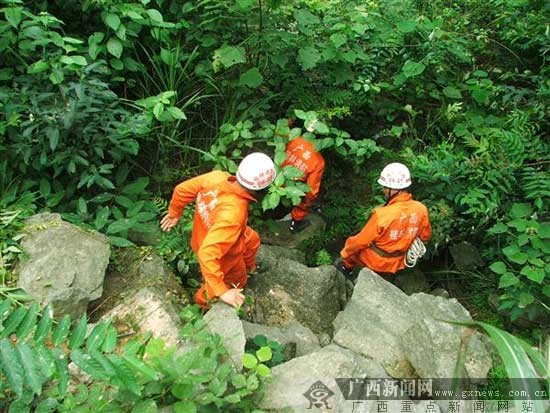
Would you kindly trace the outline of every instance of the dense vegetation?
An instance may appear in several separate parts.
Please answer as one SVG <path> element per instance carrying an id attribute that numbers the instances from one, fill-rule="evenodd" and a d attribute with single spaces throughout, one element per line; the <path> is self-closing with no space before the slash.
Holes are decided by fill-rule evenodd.
<path id="1" fill-rule="evenodd" d="M 461 278 L 468 307 L 479 317 L 499 325 L 521 318 L 532 320 L 529 331 L 518 331 L 536 341 L 550 318 L 549 128 L 550 84 L 548 62 L 550 51 L 550 7 L 542 0 L 465 0 L 458 2 L 411 0 L 301 0 L 205 0 L 185 3 L 173 0 L 90 0 L 40 1 L 0 0 L 0 258 L 0 293 L 6 297 L 13 282 L 11 271 L 19 253 L 17 233 L 25 217 L 44 209 L 60 213 L 70 221 L 108 234 L 115 246 L 131 245 L 132 231 L 148 232 L 156 225 L 175 182 L 218 165 L 234 172 L 235 164 L 251 148 L 268 150 L 280 163 L 287 135 L 305 134 L 315 138 L 327 161 L 321 206 L 329 227 L 326 234 L 311 242 L 318 260 L 326 262 L 337 244 L 363 225 L 370 210 L 382 200 L 374 178 L 388 160 L 405 162 L 413 173 L 415 196 L 429 206 L 434 232 L 430 258 L 423 264 L 432 284 L 445 285 L 447 278 Z M 291 181 L 296 171 L 287 167 L 262 203 L 265 209 L 296 202 L 307 188 Z M 459 241 L 469 241 L 480 251 L 486 266 L 464 273 L 447 262 L 449 246 Z M 183 268 L 194 258 L 183 241 L 190 227 L 181 225 L 157 245 L 161 255 Z M 497 293 L 501 309 L 497 318 L 487 306 L 487 297 Z M 303 128 L 288 129 L 286 118 L 296 117 Z M 258 206 L 252 215 L 258 224 L 264 218 Z"/>

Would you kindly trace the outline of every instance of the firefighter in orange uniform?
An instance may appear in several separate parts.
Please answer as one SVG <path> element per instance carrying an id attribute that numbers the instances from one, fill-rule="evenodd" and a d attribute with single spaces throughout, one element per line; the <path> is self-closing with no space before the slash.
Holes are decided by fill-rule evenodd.
<path id="1" fill-rule="evenodd" d="M 296 233 L 304 229 L 310 223 L 305 219 L 308 214 L 310 207 L 318 196 L 325 166 L 325 161 L 323 157 L 315 148 L 313 143 L 299 136 L 289 142 L 286 146 L 286 159 L 281 165 L 281 167 L 288 166 L 292 166 L 303 172 L 303 176 L 297 179 L 303 182 L 307 183 L 310 188 L 310 190 L 303 198 L 300 204 L 294 207 L 291 211 L 291 223 L 289 229 L 292 233 Z M 289 120 L 289 126 L 292 126 L 292 120 Z"/>
<path id="2" fill-rule="evenodd" d="M 195 301 L 203 307 L 208 307 L 209 301 L 217 298 L 237 308 L 245 301 L 242 291 L 247 281 L 247 271 L 251 271 L 255 266 L 255 255 L 260 243 L 258 234 L 247 225 L 249 202 L 256 201 L 255 197 L 272 183 L 276 175 L 274 163 L 267 155 L 257 152 L 248 155 L 241 161 L 235 177 L 224 171 L 214 171 L 186 180 L 175 187 L 167 215 L 162 218 L 161 227 L 163 231 L 169 231 L 177 224 L 186 206 L 195 199 L 196 203 L 191 241 L 191 247 L 197 256 L 203 279 L 203 283 L 195 295 Z"/>
<path id="3" fill-rule="evenodd" d="M 413 266 L 418 258 L 426 251 L 423 243 L 429 241 L 431 234 L 431 227 L 427 208 L 420 202 L 413 200 L 412 195 L 406 190 L 411 184 L 410 172 L 405 165 L 398 163 L 391 163 L 385 167 L 381 173 L 378 183 L 384 187 L 385 206 L 375 209 L 367 223 L 359 233 L 347 239 L 344 247 L 340 253 L 341 259 L 335 263 L 339 270 L 349 278 L 354 267 L 366 267 L 382 275 L 392 275 L 408 266 Z"/>

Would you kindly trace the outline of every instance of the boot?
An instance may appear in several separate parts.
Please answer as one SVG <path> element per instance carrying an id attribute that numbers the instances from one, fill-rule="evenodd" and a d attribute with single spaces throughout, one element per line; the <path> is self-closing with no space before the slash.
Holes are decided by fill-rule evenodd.
<path id="1" fill-rule="evenodd" d="M 292 220 L 290 224 L 289 229 L 291 233 L 296 233 L 300 232 L 304 229 L 309 225 L 309 221 L 307 220 L 295 221 L 297 220 Z"/>

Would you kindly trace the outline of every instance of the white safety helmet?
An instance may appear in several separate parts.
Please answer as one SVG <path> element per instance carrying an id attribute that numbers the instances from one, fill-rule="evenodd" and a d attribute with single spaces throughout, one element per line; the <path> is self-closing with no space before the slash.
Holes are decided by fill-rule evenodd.
<path id="1" fill-rule="evenodd" d="M 409 170 L 406 166 L 400 163 L 395 162 L 387 165 L 383 169 L 377 182 L 381 185 L 388 188 L 393 189 L 405 189 L 411 185 L 411 178 Z"/>
<path id="2" fill-rule="evenodd" d="M 275 180 L 276 174 L 275 166 L 270 157 L 263 153 L 255 152 L 246 156 L 240 163 L 236 175 L 237 181 L 244 187 L 251 190 L 261 190 L 267 187 Z"/>

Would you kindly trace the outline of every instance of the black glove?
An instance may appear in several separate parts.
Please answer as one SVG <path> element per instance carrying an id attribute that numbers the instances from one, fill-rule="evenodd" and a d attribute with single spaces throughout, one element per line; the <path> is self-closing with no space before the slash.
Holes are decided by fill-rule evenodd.
<path id="1" fill-rule="evenodd" d="M 353 269 L 349 269 L 344 266 L 343 261 L 341 257 L 337 257 L 334 261 L 333 264 L 339 272 L 340 272 L 348 279 L 353 280 L 353 279 L 352 272 L 353 274 Z"/>

